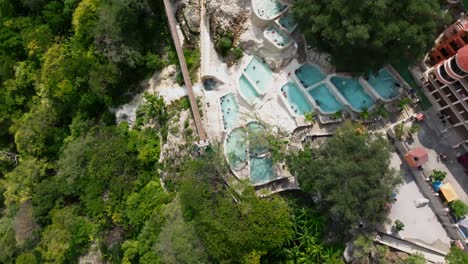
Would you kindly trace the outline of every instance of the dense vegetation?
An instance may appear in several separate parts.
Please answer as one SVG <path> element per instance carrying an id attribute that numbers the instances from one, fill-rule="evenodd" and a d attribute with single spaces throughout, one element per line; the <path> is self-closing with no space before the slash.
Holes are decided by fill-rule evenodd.
<path id="1" fill-rule="evenodd" d="M 437 30 L 446 23 L 448 18 L 441 8 L 439 0 L 415 0 L 407 1 L 381 0 L 377 1 L 371 0 L 351 0 L 347 1 L 339 0 L 296 0 L 293 8 L 294 14 L 301 31 L 306 37 L 308 44 L 331 55 L 331 61 L 339 71 L 347 71 L 358 73 L 379 70 L 384 64 L 399 63 L 402 59 L 412 63 L 419 59 L 431 48 Z"/>
<path id="2" fill-rule="evenodd" d="M 324 207 L 328 209 L 332 217 L 347 230 L 355 229 L 359 225 L 373 226 L 384 221 L 387 215 L 386 205 L 390 200 L 395 188 L 402 180 L 398 172 L 389 167 L 391 150 L 390 146 L 387 140 L 378 135 L 368 133 L 359 126 L 348 122 L 335 132 L 334 136 L 318 148 L 307 149 L 291 156 L 290 163 L 291 171 L 297 174 L 302 189 L 313 193 Z"/>
<path id="3" fill-rule="evenodd" d="M 124 122 L 118 125 L 110 109 L 126 101 L 138 91 L 140 83 L 150 75 L 175 61 L 160 0 L 0 0 L 0 195 L 0 263 L 77 263 L 82 256 L 101 259 L 113 263 L 294 263 L 342 263 L 342 235 L 330 225 L 340 222 L 350 227 L 360 221 L 374 223 L 384 220 L 383 205 L 397 180 L 393 171 L 388 170 L 388 145 L 380 139 L 357 133 L 350 124 L 320 150 L 307 150 L 286 158 L 286 142 L 280 131 L 267 130 L 267 134 L 250 133 L 249 137 L 259 146 L 267 146 L 274 160 L 288 159 L 306 191 L 319 192 L 325 201 L 318 208 L 307 193 L 259 198 L 251 187 L 241 184 L 233 188 L 227 185 L 230 175 L 223 155 L 215 146 L 198 159 L 188 155 L 194 153 L 192 143 L 195 139 L 190 119 L 182 120 L 184 131 L 180 133 L 178 123 L 188 108 L 187 100 L 183 99 L 169 106 L 156 94 L 145 94 L 145 103 L 138 108 L 136 121 L 133 127 Z M 172 135 L 185 140 L 182 154 L 175 148 L 168 151 L 177 154 L 160 161 L 163 146 Z M 185 51 L 191 74 L 194 79 L 200 56 L 195 46 L 187 46 Z M 239 55 L 239 50 L 232 47 L 232 37 L 227 35 L 223 45 L 228 53 Z M 375 175 L 384 174 L 385 183 L 378 183 Z M 353 180 L 348 189 L 337 183 Z M 358 189 L 359 196 L 350 195 Z M 311 176 L 308 171 L 318 172 Z"/>

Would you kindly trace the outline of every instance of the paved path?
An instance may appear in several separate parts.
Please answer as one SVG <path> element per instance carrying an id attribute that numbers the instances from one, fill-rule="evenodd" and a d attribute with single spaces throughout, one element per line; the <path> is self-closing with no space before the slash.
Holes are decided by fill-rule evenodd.
<path id="1" fill-rule="evenodd" d="M 380 243 L 410 254 L 420 253 L 424 255 L 425 259 L 433 263 L 445 263 L 445 253 L 441 252 L 413 242 L 407 241 L 391 235 L 379 232 L 375 240 Z"/>
<path id="2" fill-rule="evenodd" d="M 164 0 L 165 9 L 169 24 L 171 33 L 173 39 L 180 65 L 185 85 L 187 89 L 188 95 L 189 100 L 192 112 L 196 127 L 199 137 L 199 139 L 203 141 L 207 139 L 202 123 L 198 106 L 193 90 L 188 70 L 183 52 L 177 31 L 177 23 L 174 14 L 172 6 L 169 0 Z"/>
<path id="3" fill-rule="evenodd" d="M 410 171 L 421 192 L 426 198 L 430 200 L 429 205 L 433 211 L 436 215 L 439 221 L 446 231 L 450 239 L 455 240 L 459 240 L 464 241 L 464 240 L 459 233 L 457 228 L 453 226 L 453 224 L 449 216 L 445 210 L 444 211 L 445 206 L 444 205 L 438 196 L 435 196 L 429 184 L 425 180 L 428 175 L 424 175 L 423 171 L 415 168 L 410 168 L 404 163 L 406 170 Z M 403 160 L 403 155 L 406 154 L 409 149 L 405 142 L 395 141 L 395 146 L 401 157 Z"/>

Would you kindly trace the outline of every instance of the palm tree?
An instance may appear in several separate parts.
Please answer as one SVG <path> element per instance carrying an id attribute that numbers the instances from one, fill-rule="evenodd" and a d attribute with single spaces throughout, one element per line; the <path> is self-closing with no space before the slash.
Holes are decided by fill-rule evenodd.
<path id="1" fill-rule="evenodd" d="M 360 113 L 362 119 L 364 120 L 362 121 L 366 121 L 369 117 L 369 112 L 367 108 L 364 108 L 361 113 L 361 115 Z"/>
<path id="2" fill-rule="evenodd" d="M 401 99 L 398 103 L 399 108 L 402 110 L 408 106 L 411 102 L 411 99 L 407 97 L 405 97 Z"/>
<path id="3" fill-rule="evenodd" d="M 313 125 L 315 120 L 314 119 L 314 112 L 312 111 L 304 114 L 305 118 L 305 122 L 310 123 L 312 125 Z"/>

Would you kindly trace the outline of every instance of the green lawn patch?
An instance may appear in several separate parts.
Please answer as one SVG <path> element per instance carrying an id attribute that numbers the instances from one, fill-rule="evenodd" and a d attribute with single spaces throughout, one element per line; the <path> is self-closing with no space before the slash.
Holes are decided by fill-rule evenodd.
<path id="1" fill-rule="evenodd" d="M 417 93 L 418 96 L 420 100 L 420 104 L 423 110 L 426 110 L 433 106 L 432 105 L 432 104 L 423 92 L 421 87 L 416 83 L 408 69 L 409 65 L 407 62 L 403 61 L 399 62 L 401 63 L 394 64 L 392 65 L 398 72 L 402 77 L 412 88 L 416 89 Z"/>

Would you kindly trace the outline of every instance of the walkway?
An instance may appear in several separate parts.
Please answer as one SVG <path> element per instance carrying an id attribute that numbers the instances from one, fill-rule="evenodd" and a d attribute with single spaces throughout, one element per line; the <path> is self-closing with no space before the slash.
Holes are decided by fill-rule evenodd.
<path id="1" fill-rule="evenodd" d="M 421 171 L 415 168 L 409 168 L 404 162 L 404 167 L 409 171 L 410 171 L 421 192 L 424 196 L 424 198 L 429 199 L 429 205 L 433 211 L 436 215 L 439 221 L 446 231 L 451 240 L 464 240 L 459 233 L 458 229 L 454 226 L 448 214 L 444 209 L 446 206 L 442 202 L 440 198 L 434 194 L 429 184 L 425 180 L 428 175 L 426 175 Z M 398 140 L 395 141 L 395 146 L 403 161 L 403 155 L 407 153 L 410 148 L 408 147 L 406 143 Z"/>
<path id="2" fill-rule="evenodd" d="M 195 95 L 194 94 L 188 70 L 183 52 L 177 31 L 176 21 L 171 3 L 167 0 L 162 0 L 164 1 L 165 9 L 169 24 L 171 33 L 173 39 L 180 65 L 185 85 L 187 89 L 188 95 L 189 100 L 191 108 L 197 131 L 199 136 L 199 140 L 203 141 L 207 139 L 205 132 L 203 128 L 199 110 Z"/>
<path id="3" fill-rule="evenodd" d="M 407 241 L 391 235 L 379 232 L 375 239 L 375 241 L 388 246 L 407 253 L 411 254 L 420 253 L 424 255 L 425 259 L 433 263 L 445 263 L 445 253 L 413 242 Z"/>
<path id="4" fill-rule="evenodd" d="M 203 81 L 206 78 L 214 78 L 223 83 L 226 83 L 230 81 L 230 78 L 228 77 L 227 70 L 225 63 L 220 59 L 214 47 L 212 39 L 210 35 L 210 16 L 206 12 L 206 0 L 201 1 L 200 38 L 201 64 L 201 77 Z"/>

